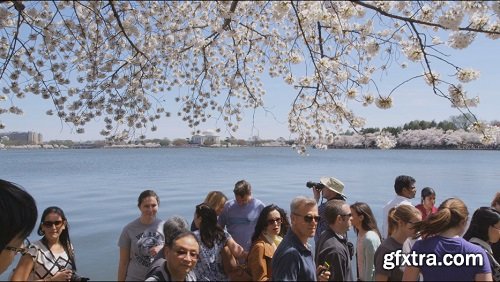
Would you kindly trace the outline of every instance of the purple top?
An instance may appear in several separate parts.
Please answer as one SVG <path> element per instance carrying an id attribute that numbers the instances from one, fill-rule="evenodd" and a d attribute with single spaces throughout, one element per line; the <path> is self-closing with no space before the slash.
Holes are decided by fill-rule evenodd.
<path id="1" fill-rule="evenodd" d="M 416 241 L 412 249 L 418 254 L 435 254 L 436 258 L 434 262 L 427 255 L 423 260 L 423 265 L 419 267 L 425 281 L 436 281 L 440 280 L 453 281 L 475 281 L 475 274 L 484 273 L 491 273 L 490 267 L 486 253 L 481 247 L 473 244 L 459 237 L 452 238 L 448 238 L 440 236 L 435 236 L 425 239 Z M 465 255 L 460 258 L 456 257 L 448 257 L 445 261 L 463 261 L 463 265 L 460 266 L 456 265 L 446 266 L 443 257 L 448 254 L 450 255 L 459 254 Z M 466 256 L 470 254 L 479 254 L 483 259 L 475 257 L 476 265 L 472 265 L 473 258 L 469 258 L 470 263 L 468 267 L 465 265 L 467 260 Z M 483 262 L 480 266 L 478 261 Z M 435 266 L 431 265 L 436 262 Z"/>

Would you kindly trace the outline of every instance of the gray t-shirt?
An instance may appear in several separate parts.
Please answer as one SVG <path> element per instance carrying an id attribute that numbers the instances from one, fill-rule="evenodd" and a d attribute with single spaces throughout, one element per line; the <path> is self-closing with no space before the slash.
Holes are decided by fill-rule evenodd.
<path id="1" fill-rule="evenodd" d="M 388 253 L 394 252 L 398 250 L 402 250 L 403 245 L 399 243 L 391 237 L 389 237 L 383 241 L 377 249 L 375 253 L 375 274 L 380 274 L 388 276 L 388 281 L 402 281 L 403 272 L 399 266 L 396 266 L 392 269 L 383 269 L 384 261 L 384 255 Z"/>
<path id="2" fill-rule="evenodd" d="M 147 272 L 153 261 L 153 257 L 149 253 L 150 248 L 156 246 L 164 245 L 163 223 L 160 219 L 156 219 L 152 224 L 144 224 L 140 222 L 140 218 L 137 219 L 128 224 L 124 227 L 119 239 L 118 246 L 121 248 L 128 248 L 130 251 L 130 257 L 125 280 L 128 281 L 143 281 Z"/>

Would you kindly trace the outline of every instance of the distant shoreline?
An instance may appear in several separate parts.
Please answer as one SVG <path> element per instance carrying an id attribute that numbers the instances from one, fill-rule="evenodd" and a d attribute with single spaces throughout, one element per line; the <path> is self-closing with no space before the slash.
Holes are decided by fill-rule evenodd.
<path id="1" fill-rule="evenodd" d="M 156 146 L 134 145 L 97 146 L 93 147 L 69 147 L 63 146 L 57 147 L 51 146 L 53 147 L 34 145 L 27 145 L 23 146 L 7 146 L 0 148 L 0 151 L 5 150 L 5 151 L 10 150 L 83 150 L 106 149 L 179 149 L 222 149 L 245 148 L 293 148 L 289 145 L 284 145 L 280 146 L 276 145 L 256 146 Z M 476 147 L 471 146 L 471 147 L 456 148 L 450 147 L 396 147 L 389 149 L 383 149 L 372 147 L 361 148 L 351 147 L 329 147 L 328 150 L 445 150 L 468 151 L 476 150 L 479 151 L 495 151 L 500 150 L 500 148 Z M 312 147 L 308 147 L 308 150 L 322 150 Z"/>

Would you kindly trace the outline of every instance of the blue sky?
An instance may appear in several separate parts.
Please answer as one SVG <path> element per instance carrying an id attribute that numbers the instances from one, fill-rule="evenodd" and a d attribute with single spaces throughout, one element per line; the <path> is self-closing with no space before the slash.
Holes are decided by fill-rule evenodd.
<path id="1" fill-rule="evenodd" d="M 380 110 L 374 105 L 365 108 L 354 102 L 348 103 L 357 114 L 367 119 L 366 127 L 398 126 L 415 119 L 440 121 L 459 114 L 458 110 L 451 107 L 448 101 L 433 94 L 431 90 L 420 78 L 400 88 L 392 95 L 394 108 L 386 110 Z M 450 56 L 450 60 L 460 67 L 473 68 L 480 71 L 481 75 L 478 80 L 465 84 L 469 97 L 479 96 L 481 102 L 473 111 L 480 120 L 500 120 L 498 108 L 500 104 L 500 57 L 497 52 L 500 48 L 500 40 L 492 40 L 480 35 L 469 48 L 462 50 L 445 49 Z M 85 134 L 78 134 L 55 116 L 49 116 L 45 114 L 46 110 L 53 108 L 48 100 L 43 100 L 40 96 L 28 97 L 22 100 L 16 100 L 16 105 L 21 107 L 24 111 L 24 116 L 18 116 L 7 114 L 1 115 L 0 120 L 7 126 L 3 131 L 34 131 L 42 133 L 44 140 L 67 139 L 78 141 L 104 139 L 98 134 L 102 127 L 102 121 L 95 121 L 87 124 Z M 257 135 L 264 139 L 269 138 L 290 137 L 287 125 L 288 111 L 297 91 L 278 78 L 274 79 L 264 77 L 263 82 L 267 92 L 264 102 L 271 114 L 259 108 L 256 112 L 253 120 L 251 111 L 246 113 L 238 131 L 233 136 L 244 139 Z M 147 132 L 147 138 L 185 138 L 190 136 L 191 129 L 177 117 L 176 113 L 180 108 L 179 104 L 171 103 L 165 108 L 173 114 L 171 118 L 162 118 L 157 124 L 158 132 Z M 381 93 L 387 93 L 394 87 L 406 79 L 423 73 L 420 67 L 414 67 L 408 62 L 409 67 L 405 70 L 398 67 L 391 68 L 387 74 L 373 76 L 379 88 Z M 224 129 L 222 121 L 212 120 L 199 127 L 200 131 L 221 127 L 223 137 L 230 136 Z M 167 100 L 172 101 L 178 94 L 174 89 L 173 93 L 166 94 Z M 451 74 L 450 70 L 443 72 L 436 66 L 442 77 Z"/>

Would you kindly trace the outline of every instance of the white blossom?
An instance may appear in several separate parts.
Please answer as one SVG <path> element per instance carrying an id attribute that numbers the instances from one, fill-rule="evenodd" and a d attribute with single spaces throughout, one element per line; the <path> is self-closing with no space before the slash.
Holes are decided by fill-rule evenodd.
<path id="1" fill-rule="evenodd" d="M 347 97 L 347 98 L 351 99 L 355 99 L 357 95 L 357 90 L 354 88 L 352 88 L 348 90 L 346 95 Z"/>
<path id="2" fill-rule="evenodd" d="M 423 53 L 421 49 L 418 45 L 410 45 L 402 49 L 408 59 L 414 62 L 416 62 L 422 60 L 423 56 Z"/>
<path id="3" fill-rule="evenodd" d="M 376 137 L 376 146 L 382 149 L 389 149 L 395 147 L 397 143 L 396 138 L 391 134 L 386 132 L 382 132 L 381 134 Z"/>
<path id="4" fill-rule="evenodd" d="M 424 78 L 426 83 L 431 86 L 436 84 L 439 83 L 439 74 L 437 73 L 424 73 Z"/>
<path id="5" fill-rule="evenodd" d="M 363 96 L 363 106 L 367 106 L 373 103 L 375 99 L 372 94 L 368 94 Z"/>
<path id="6" fill-rule="evenodd" d="M 450 34 L 448 41 L 449 46 L 456 49 L 462 49 L 466 48 L 471 44 L 475 37 L 475 34 L 470 32 L 464 32 L 458 31 Z"/>
<path id="7" fill-rule="evenodd" d="M 480 74 L 479 71 L 471 69 L 461 69 L 456 73 L 458 81 L 465 83 L 469 82 L 478 78 Z"/>
<path id="8" fill-rule="evenodd" d="M 375 56 L 378 52 L 380 50 L 380 46 L 376 41 L 372 39 L 366 43 L 365 49 L 370 56 Z"/>
<path id="9" fill-rule="evenodd" d="M 464 15 L 463 11 L 458 7 L 454 7 L 445 12 L 444 14 L 439 17 L 438 22 L 441 25 L 448 29 L 456 30 L 459 26 L 463 19 Z"/>
<path id="10" fill-rule="evenodd" d="M 388 109 L 392 107 L 392 98 L 390 97 L 379 97 L 375 99 L 375 103 L 378 108 L 383 109 Z"/>
<path id="11" fill-rule="evenodd" d="M 75 1 L 31 1 L 22 12 L 17 44 L 14 48 L 18 12 L 12 2 L 3 1 L 0 5 L 0 63 L 3 100 L 9 99 L 10 105 L 0 112 L 8 114 L 22 114 L 20 99 L 30 97 L 52 101 L 46 114 L 52 114 L 72 126 L 75 132 L 83 133 L 85 126 L 95 119 L 106 119 L 101 134 L 111 141 L 123 141 L 135 134 L 142 136 L 161 127 L 159 118 L 171 115 L 156 108 L 179 108 L 176 114 L 195 132 L 204 123 L 219 115 L 230 133 L 239 129 L 247 110 L 266 107 L 266 95 L 263 75 L 278 79 L 294 88 L 283 92 L 296 97 L 288 116 L 288 128 L 295 135 L 300 152 L 305 153 L 305 145 L 322 144 L 317 140 L 330 140 L 327 136 L 345 126 L 360 127 L 365 121 L 352 110 L 354 103 L 386 109 L 392 107 L 391 89 L 377 92 L 378 99 L 368 92 L 380 89 L 375 78 L 380 74 L 390 74 L 392 64 L 411 70 L 410 64 L 421 68 L 425 79 L 455 107 L 476 106 L 480 98 L 468 98 L 462 85 L 443 90 L 444 85 L 453 85 L 448 79 L 454 75 L 463 83 L 478 78 L 479 72 L 457 66 L 448 55 L 447 48 L 462 49 L 469 46 L 479 33 L 493 39 L 500 38 L 499 2 L 467 1 L 427 1 L 418 5 L 410 1 L 367 1 L 365 6 L 358 2 L 331 1 L 275 2 L 251 1 L 110 1 L 79 2 Z M 359 136 L 335 138 L 335 142 L 351 141 L 361 145 L 376 144 L 375 134 L 364 141 Z M 164 98 L 177 91 L 183 89 L 175 102 L 178 106 L 168 104 Z M 429 23 L 412 22 L 419 34 L 412 30 L 406 17 Z M 394 87 L 406 81 L 406 77 L 393 82 Z M 437 76 L 437 66 L 444 62 L 444 67 Z M 449 40 L 444 45 L 436 34 Z M 119 14 L 120 25 L 112 8 Z"/>

